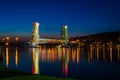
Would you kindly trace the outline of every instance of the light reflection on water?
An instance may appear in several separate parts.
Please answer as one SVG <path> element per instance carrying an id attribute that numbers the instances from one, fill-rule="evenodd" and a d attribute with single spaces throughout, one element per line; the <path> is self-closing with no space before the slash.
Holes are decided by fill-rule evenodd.
<path id="1" fill-rule="evenodd" d="M 32 74 L 39 74 L 39 49 L 37 48 L 32 48 Z"/>
<path id="2" fill-rule="evenodd" d="M 84 75 L 84 74 L 81 73 L 85 73 L 85 70 L 88 70 L 89 75 L 92 75 L 91 69 L 92 68 L 88 66 L 92 66 L 97 65 L 96 67 L 98 69 L 105 69 L 107 73 L 106 65 L 111 64 L 107 67 L 112 67 L 112 65 L 114 70 L 115 66 L 113 65 L 118 64 L 116 65 L 120 66 L 119 61 L 120 63 L 120 45 L 117 45 L 115 48 L 111 47 L 95 47 L 91 46 L 88 48 L 48 48 L 44 46 L 40 46 L 40 48 L 26 48 L 8 47 L 0 47 L 3 49 L 1 53 L 0 54 L 3 54 L 3 62 L 2 66 L 10 68 L 12 68 L 23 71 L 32 73 L 33 74 L 40 74 L 53 76 L 62 77 L 72 77 L 79 78 Z M 120 69 L 116 68 L 115 71 L 116 71 L 117 69 L 118 73 L 120 73 Z M 103 73 L 100 71 L 98 71 L 99 74 Z M 96 72 L 96 69 L 94 70 L 93 68 L 93 72 Z M 99 66 L 103 66 L 102 68 Z M 110 72 L 109 70 L 108 73 Z"/>
<path id="3" fill-rule="evenodd" d="M 8 67 L 9 59 L 8 48 L 6 48 L 6 67 Z"/>
<path id="4" fill-rule="evenodd" d="M 17 67 L 18 64 L 18 48 L 16 46 L 15 58 L 15 63 Z"/>

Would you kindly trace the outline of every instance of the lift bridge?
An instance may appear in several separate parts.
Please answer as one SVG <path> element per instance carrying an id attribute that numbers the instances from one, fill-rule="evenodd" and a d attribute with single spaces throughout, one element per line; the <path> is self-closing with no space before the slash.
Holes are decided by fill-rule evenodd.
<path id="1" fill-rule="evenodd" d="M 35 47 L 39 44 L 43 44 L 52 43 L 61 43 L 65 45 L 67 44 L 69 40 L 68 39 L 68 29 L 67 31 L 68 26 L 66 25 L 67 26 L 62 26 L 61 31 L 61 39 L 49 39 L 41 38 L 39 34 L 39 23 L 37 22 L 33 22 L 32 27 L 33 25 L 32 34 L 32 38 L 31 42 L 32 46 L 36 46 Z"/>
<path id="2" fill-rule="evenodd" d="M 57 43 L 62 43 L 62 39 L 51 39 L 41 38 L 38 40 L 39 41 L 35 43 L 38 44 L 44 44 Z"/>

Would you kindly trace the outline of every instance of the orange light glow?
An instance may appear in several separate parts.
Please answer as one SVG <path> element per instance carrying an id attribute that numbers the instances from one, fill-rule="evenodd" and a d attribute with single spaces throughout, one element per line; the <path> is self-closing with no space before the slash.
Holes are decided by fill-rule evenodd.
<path id="1" fill-rule="evenodd" d="M 18 48 L 16 48 L 16 52 L 15 61 L 16 67 L 18 64 Z"/>
<path id="2" fill-rule="evenodd" d="M 120 45 L 118 45 L 118 62 L 120 59 L 120 54 L 119 49 L 120 51 Z"/>
<path id="3" fill-rule="evenodd" d="M 8 46 L 10 44 L 6 42 L 5 45 Z"/>
<path id="4" fill-rule="evenodd" d="M 19 39 L 20 38 L 16 37 L 15 40 L 18 41 Z"/>
<path id="5" fill-rule="evenodd" d="M 6 49 L 6 67 L 8 67 L 9 61 L 8 49 L 7 47 Z"/>
<path id="6" fill-rule="evenodd" d="M 11 39 L 9 38 L 11 37 L 6 37 L 7 40 Z"/>
<path id="7" fill-rule="evenodd" d="M 110 60 L 112 63 L 112 47 L 110 47 Z"/>
<path id="8" fill-rule="evenodd" d="M 97 46 L 97 59 L 99 59 L 99 48 Z"/>

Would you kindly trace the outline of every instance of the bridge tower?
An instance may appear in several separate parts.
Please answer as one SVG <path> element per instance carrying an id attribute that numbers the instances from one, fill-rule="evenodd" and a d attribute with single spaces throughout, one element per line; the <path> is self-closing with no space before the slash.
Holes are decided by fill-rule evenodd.
<path id="1" fill-rule="evenodd" d="M 39 23 L 37 22 L 33 22 L 32 27 L 33 25 L 32 36 L 32 46 L 37 47 L 40 36 L 39 35 Z"/>
<path id="2" fill-rule="evenodd" d="M 62 26 L 61 33 L 61 39 L 62 39 L 64 44 L 67 44 L 69 40 L 68 39 L 68 26 L 66 25 L 64 26 Z"/>

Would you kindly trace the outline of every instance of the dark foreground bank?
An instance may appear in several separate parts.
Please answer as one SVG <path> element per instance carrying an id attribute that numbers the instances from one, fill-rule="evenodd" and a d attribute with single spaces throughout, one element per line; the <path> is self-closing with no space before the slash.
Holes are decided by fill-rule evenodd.
<path id="1" fill-rule="evenodd" d="M 33 75 L 29 73 L 22 72 L 13 70 L 6 68 L 4 68 L 0 67 L 0 80 L 73 80 L 75 79 L 67 78 L 60 78 L 52 77 L 37 75 Z"/>

